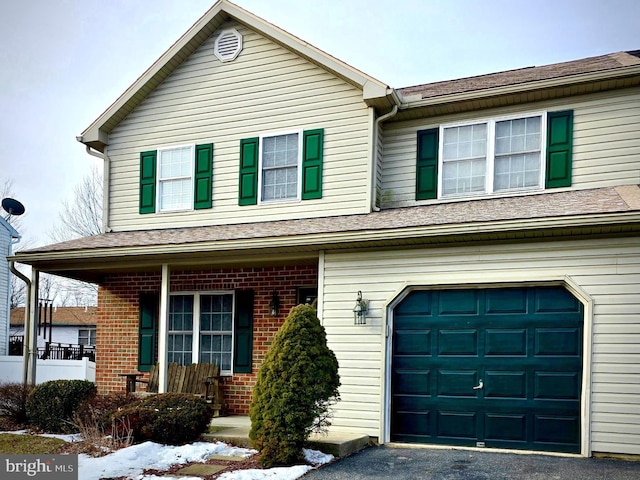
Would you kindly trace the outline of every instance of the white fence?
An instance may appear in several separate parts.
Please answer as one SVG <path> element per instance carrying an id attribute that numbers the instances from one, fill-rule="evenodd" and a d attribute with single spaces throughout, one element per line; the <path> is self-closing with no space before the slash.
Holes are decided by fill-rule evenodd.
<path id="1" fill-rule="evenodd" d="M 86 357 L 79 360 L 56 360 L 50 359 L 44 360 L 38 359 L 36 367 L 36 383 L 39 384 L 47 381 L 65 379 L 76 380 L 87 380 L 95 382 L 95 371 L 96 367 L 95 362 L 89 361 Z M 23 356 L 0 356 L 0 383 L 19 383 L 23 381 Z"/>

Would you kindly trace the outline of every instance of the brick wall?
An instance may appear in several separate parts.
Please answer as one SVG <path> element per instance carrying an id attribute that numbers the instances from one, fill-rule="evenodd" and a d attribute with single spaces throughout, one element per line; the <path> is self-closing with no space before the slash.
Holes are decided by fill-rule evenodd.
<path id="1" fill-rule="evenodd" d="M 256 372 L 263 360 L 275 334 L 282 324 L 290 309 L 296 304 L 297 287 L 317 286 L 317 265 L 301 265 L 297 266 L 243 268 L 236 269 L 171 271 L 170 292 L 254 289 L 253 374 L 235 374 L 231 377 L 225 377 L 223 382 L 228 414 L 248 414 Z M 119 374 L 135 372 L 137 368 L 138 300 L 140 293 L 160 292 L 160 273 L 112 275 L 106 279 L 99 289 L 98 302 L 96 345 L 97 358 L 96 381 L 100 392 L 124 391 L 125 381 Z M 274 288 L 278 293 L 281 307 L 278 317 L 270 317 L 269 304 Z"/>

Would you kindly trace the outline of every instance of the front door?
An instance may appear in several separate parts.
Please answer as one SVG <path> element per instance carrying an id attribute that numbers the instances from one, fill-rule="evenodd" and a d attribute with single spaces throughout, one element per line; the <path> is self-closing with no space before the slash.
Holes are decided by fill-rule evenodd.
<path id="1" fill-rule="evenodd" d="M 563 287 L 522 288 L 460 289 L 411 292 L 394 310 L 393 325 L 391 392 L 391 440 L 395 441 L 580 453 L 580 411 L 582 372 L 583 306 Z"/>

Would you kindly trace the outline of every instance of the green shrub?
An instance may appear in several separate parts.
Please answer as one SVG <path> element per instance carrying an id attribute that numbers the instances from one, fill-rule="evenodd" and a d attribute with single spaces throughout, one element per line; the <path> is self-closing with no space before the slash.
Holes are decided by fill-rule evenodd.
<path id="1" fill-rule="evenodd" d="M 203 399 L 190 394 L 166 393 L 143 398 L 121 409 L 114 415 L 112 423 L 118 428 L 129 429 L 136 443 L 148 440 L 165 444 L 179 445 L 196 440 L 207 431 L 212 415 L 210 405 Z M 124 434 L 118 430 L 115 435 L 120 435 Z"/>
<path id="2" fill-rule="evenodd" d="M 74 415 L 82 403 L 96 394 L 96 387 L 93 382 L 82 380 L 54 380 L 36 386 L 27 397 L 26 411 L 29 422 L 35 427 L 50 433 L 71 433 L 74 429 L 72 423 Z"/>
<path id="3" fill-rule="evenodd" d="M 323 429 L 329 425 L 329 409 L 339 398 L 338 388 L 340 384 L 337 359 L 327 345 L 325 332 L 316 315 L 316 310 L 308 305 L 300 305 L 293 308 L 275 337 L 263 363 L 259 369 L 250 410 L 251 426 L 250 437 L 254 445 L 262 454 L 261 461 L 264 467 L 292 464 L 303 459 L 302 447 L 311 433 Z"/>
<path id="4" fill-rule="evenodd" d="M 20 383 L 5 383 L 0 386 L 0 415 L 11 423 L 16 426 L 22 425 L 27 422 L 26 403 L 29 394 L 33 388 L 33 386 Z"/>

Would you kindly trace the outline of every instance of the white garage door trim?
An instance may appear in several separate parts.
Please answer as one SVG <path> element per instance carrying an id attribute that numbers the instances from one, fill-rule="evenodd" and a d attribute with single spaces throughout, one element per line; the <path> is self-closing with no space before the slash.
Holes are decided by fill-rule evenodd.
<path id="1" fill-rule="evenodd" d="M 477 275 L 464 275 L 457 274 L 439 278 L 437 281 L 426 279 L 418 279 L 407 281 L 392 296 L 385 304 L 383 322 L 385 335 L 382 336 L 384 357 L 383 370 L 381 417 L 381 443 L 390 443 L 391 373 L 391 364 L 393 321 L 393 310 L 411 292 L 417 290 L 427 290 L 461 288 L 487 288 L 533 286 L 563 286 L 577 298 L 583 305 L 584 309 L 583 366 L 581 412 L 581 456 L 591 457 L 591 365 L 593 337 L 593 298 L 588 294 L 569 276 L 524 278 L 524 274 L 502 276 L 498 279 L 490 281 Z"/>

